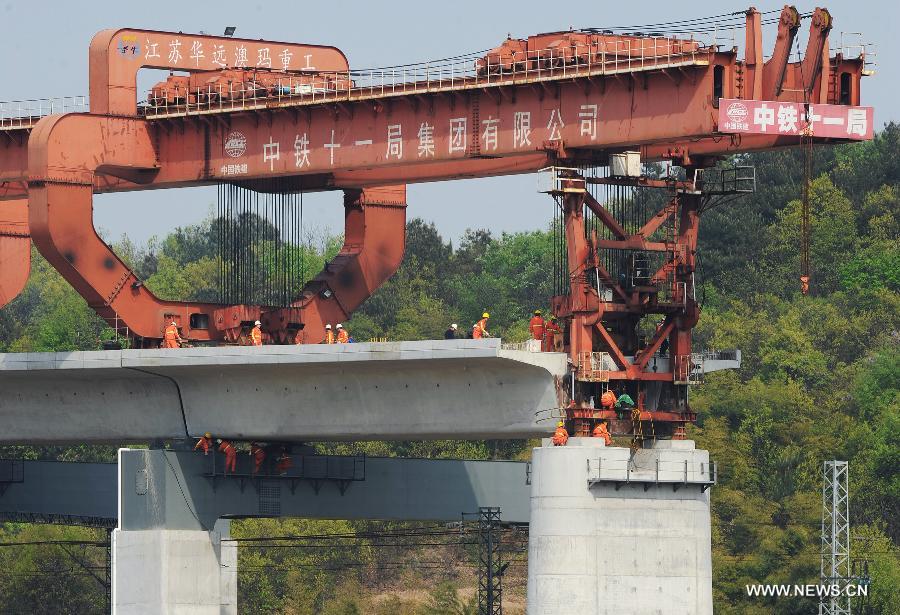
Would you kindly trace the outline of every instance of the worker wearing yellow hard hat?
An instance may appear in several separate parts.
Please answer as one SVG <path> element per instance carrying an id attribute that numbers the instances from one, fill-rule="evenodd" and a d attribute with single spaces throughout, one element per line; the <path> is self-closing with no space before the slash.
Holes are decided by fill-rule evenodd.
<path id="1" fill-rule="evenodd" d="M 567 431 L 562 420 L 557 423 L 557 427 L 551 440 L 554 446 L 563 446 L 567 443 L 569 436 Z"/>
<path id="2" fill-rule="evenodd" d="M 487 330 L 487 322 L 490 317 L 490 315 L 486 310 L 482 315 L 481 319 L 473 325 L 472 334 L 472 339 L 482 339 L 490 336 Z"/>

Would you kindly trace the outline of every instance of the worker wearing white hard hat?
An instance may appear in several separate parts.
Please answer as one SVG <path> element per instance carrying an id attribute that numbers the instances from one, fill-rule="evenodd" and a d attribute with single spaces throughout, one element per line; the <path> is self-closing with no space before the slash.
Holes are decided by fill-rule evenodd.
<path id="1" fill-rule="evenodd" d="M 180 335 L 178 331 L 177 323 L 173 320 L 165 327 L 162 345 L 163 348 L 180 348 L 181 343 L 185 341 Z"/>
<path id="2" fill-rule="evenodd" d="M 263 345 L 262 339 L 261 324 L 260 320 L 256 320 L 250 334 L 251 345 L 255 346 L 259 346 Z"/>
<path id="3" fill-rule="evenodd" d="M 458 326 L 455 322 L 448 327 L 449 328 L 445 331 L 444 338 L 449 340 L 458 338 Z"/>
<path id="4" fill-rule="evenodd" d="M 336 343 L 349 343 L 349 332 L 345 329 L 341 323 L 336 325 L 337 332 L 336 337 Z"/>
<path id="5" fill-rule="evenodd" d="M 329 344 L 335 344 L 335 337 L 334 332 L 330 323 L 325 325 L 325 338 L 322 343 Z"/>

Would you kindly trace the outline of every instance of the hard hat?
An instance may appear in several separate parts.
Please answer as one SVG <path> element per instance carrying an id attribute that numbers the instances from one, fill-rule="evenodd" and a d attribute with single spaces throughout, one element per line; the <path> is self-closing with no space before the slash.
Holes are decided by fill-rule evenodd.
<path id="1" fill-rule="evenodd" d="M 206 432 L 204 435 L 205 438 L 210 439 L 211 439 L 211 434 L 210 432 Z"/>
<path id="2" fill-rule="evenodd" d="M 222 439 L 218 439 L 215 441 L 219 444 L 223 443 L 222 442 Z"/>
<path id="3" fill-rule="evenodd" d="M 489 318 L 490 316 L 488 312 L 484 312 L 482 316 L 482 318 Z"/>
<path id="4" fill-rule="evenodd" d="M 451 324 L 451 329 L 455 330 L 458 329 L 458 325 L 456 323 L 452 323 L 454 324 Z"/>
<path id="5" fill-rule="evenodd" d="M 326 324 L 325 328 L 326 330 L 330 330 L 332 328 L 331 325 L 332 324 Z"/>
<path id="6" fill-rule="evenodd" d="M 557 427 L 563 427 L 564 425 L 563 421 L 559 421 L 557 424 Z"/>
<path id="7" fill-rule="evenodd" d="M 173 326 L 177 326 L 177 323 L 175 321 L 171 321 L 170 325 Z"/>
<path id="8" fill-rule="evenodd" d="M 542 313 L 543 312 L 539 309 L 538 309 L 534 311 L 534 315 L 540 316 Z"/>
<path id="9" fill-rule="evenodd" d="M 341 323 L 338 323 L 336 326 L 337 329 L 342 329 L 343 327 Z"/>
<path id="10" fill-rule="evenodd" d="M 261 325 L 261 321 L 257 320 L 256 320 L 254 324 L 256 325 L 254 326 L 259 326 Z"/>

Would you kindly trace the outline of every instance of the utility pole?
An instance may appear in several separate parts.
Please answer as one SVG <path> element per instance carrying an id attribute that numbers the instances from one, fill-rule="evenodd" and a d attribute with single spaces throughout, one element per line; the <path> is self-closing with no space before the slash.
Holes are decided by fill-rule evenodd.
<path id="1" fill-rule="evenodd" d="M 836 585 L 841 588 L 842 596 L 821 596 L 818 615 L 850 615 L 850 597 L 844 594 L 845 587 L 851 580 L 848 474 L 848 461 L 824 461 L 823 476 L 823 493 L 821 570 L 820 577 L 822 585 Z"/>
<path id="2" fill-rule="evenodd" d="M 478 611 L 478 615 L 502 615 L 502 570 L 500 558 L 500 542 L 498 530 L 500 522 L 500 507 L 480 507 L 479 512 L 478 528 L 479 558 Z"/>

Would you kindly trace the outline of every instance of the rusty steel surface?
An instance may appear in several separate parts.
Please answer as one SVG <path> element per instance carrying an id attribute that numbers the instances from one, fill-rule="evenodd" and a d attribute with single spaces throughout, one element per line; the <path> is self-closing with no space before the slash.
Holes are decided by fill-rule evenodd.
<path id="1" fill-rule="evenodd" d="M 533 172 L 550 164 L 605 165 L 611 152 L 639 149 L 644 160 L 664 160 L 699 168 L 728 153 L 797 145 L 795 136 L 783 134 L 743 134 L 723 129 L 722 99 L 762 99 L 769 102 L 857 105 L 865 58 L 829 57 L 828 40 L 833 19 L 823 8 L 812 14 L 806 58 L 793 64 L 788 57 L 801 21 L 796 9 L 784 7 L 771 60 L 763 62 L 760 14 L 747 11 L 747 56 L 741 61 L 734 50 L 676 37 L 564 32 L 510 40 L 477 59 L 354 72 L 338 48 L 132 29 L 104 30 L 90 42 L 90 113 L 38 115 L 56 110 L 40 105 L 17 120 L 0 104 L 0 200 L 29 199 L 29 229 L 39 250 L 108 322 L 126 326 L 147 345 L 160 338 L 165 321 L 175 319 L 189 340 L 235 340 L 248 320 L 260 318 L 271 342 L 317 342 L 324 322 L 342 321 L 395 271 L 402 257 L 405 215 L 403 187 L 408 183 Z M 272 178 L 296 178 L 305 190 L 345 190 L 347 240 L 340 256 L 286 309 L 160 301 L 96 234 L 91 219 L 93 193 L 233 183 L 248 187 Z M 152 87 L 149 97 L 137 94 L 136 76 L 141 67 L 186 71 Z M 689 348 L 694 315 L 680 316 L 671 341 L 675 349 Z M 696 245 L 696 215 L 681 209 L 682 245 Z M 597 247 L 660 248 L 645 238 L 617 237 L 618 245 L 597 243 Z M 846 141 L 850 134 L 813 135 L 819 143 Z M 575 334 L 571 344 L 582 351 L 594 343 Z M 622 369 L 631 379 L 640 367 Z"/>

